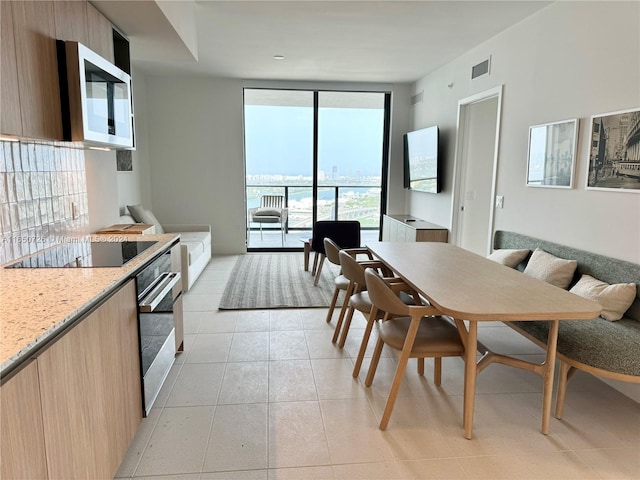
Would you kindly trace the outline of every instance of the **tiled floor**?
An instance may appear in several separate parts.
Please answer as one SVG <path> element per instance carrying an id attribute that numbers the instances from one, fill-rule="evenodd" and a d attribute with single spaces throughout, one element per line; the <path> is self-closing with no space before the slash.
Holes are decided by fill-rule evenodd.
<path id="1" fill-rule="evenodd" d="M 359 380 L 352 380 L 351 372 L 364 325 L 362 318 L 354 321 L 345 350 L 340 350 L 330 342 L 334 323 L 325 324 L 326 309 L 251 311 L 216 311 L 216 307 L 236 257 L 214 257 L 185 299 L 185 352 L 179 356 L 149 417 L 144 420 L 115 478 L 211 480 L 340 479 L 640 479 L 640 405 L 592 377 L 579 372 L 570 382 L 563 421 L 552 418 L 550 435 L 540 434 L 541 382 L 537 375 L 499 365 L 489 366 L 478 379 L 473 440 L 464 440 L 462 426 L 463 363 L 458 359 L 443 359 L 443 384 L 437 389 L 430 380 L 431 364 L 427 363 L 427 377 L 420 378 L 411 362 L 387 431 L 383 432 L 377 428 L 395 366 L 393 352 L 383 357 L 372 388 L 364 388 L 363 379 L 369 365 L 366 359 Z M 539 358 L 541 350 L 500 323 L 481 325 L 480 341 L 500 352 Z"/>

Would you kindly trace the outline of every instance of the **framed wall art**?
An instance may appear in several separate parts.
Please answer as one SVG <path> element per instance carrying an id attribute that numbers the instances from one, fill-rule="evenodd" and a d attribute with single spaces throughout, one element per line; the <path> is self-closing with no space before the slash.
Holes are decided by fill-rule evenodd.
<path id="1" fill-rule="evenodd" d="M 640 192 L 640 108 L 595 115 L 591 117 L 591 129 L 589 159 L 589 164 L 587 175 L 586 188 L 611 191 L 634 192 Z"/>
<path id="2" fill-rule="evenodd" d="M 532 126 L 529 131 L 527 186 L 538 187 L 565 188 L 573 188 L 574 184 L 577 138 L 579 122 L 578 118 Z"/>

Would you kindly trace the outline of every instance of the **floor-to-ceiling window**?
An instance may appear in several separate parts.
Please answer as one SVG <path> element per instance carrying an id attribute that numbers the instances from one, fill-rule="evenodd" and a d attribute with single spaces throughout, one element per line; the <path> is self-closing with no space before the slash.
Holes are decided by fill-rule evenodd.
<path id="1" fill-rule="evenodd" d="M 262 195 L 284 195 L 288 210 L 288 218 L 284 245 L 281 239 L 279 225 L 262 225 L 262 230 L 247 217 L 247 245 L 249 249 L 302 248 L 301 239 L 309 236 L 315 220 L 352 219 L 359 220 L 363 229 L 363 239 L 378 239 L 384 191 L 383 172 L 388 126 L 388 94 L 382 93 L 360 92 L 258 89 L 244 89 L 246 187 L 247 209 L 259 206 Z"/>

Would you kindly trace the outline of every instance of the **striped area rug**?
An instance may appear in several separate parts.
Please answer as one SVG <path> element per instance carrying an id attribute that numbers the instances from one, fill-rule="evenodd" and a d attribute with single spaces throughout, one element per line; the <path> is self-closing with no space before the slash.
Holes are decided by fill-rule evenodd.
<path id="1" fill-rule="evenodd" d="M 219 305 L 220 310 L 263 309 L 329 307 L 334 289 L 334 280 L 340 270 L 336 266 L 325 260 L 320 280 L 317 286 L 313 286 L 313 278 L 310 271 L 304 271 L 302 254 L 247 254 L 238 258 L 229 279 Z"/>

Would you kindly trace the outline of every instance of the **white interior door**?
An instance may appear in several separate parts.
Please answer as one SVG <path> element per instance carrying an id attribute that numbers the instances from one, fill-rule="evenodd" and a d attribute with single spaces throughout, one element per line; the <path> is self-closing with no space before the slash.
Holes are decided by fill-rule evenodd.
<path id="1" fill-rule="evenodd" d="M 490 251 L 491 240 L 493 232 L 493 201 L 495 190 L 500 109 L 500 89 L 497 93 L 493 91 L 487 93 L 486 97 L 472 98 L 465 104 L 463 100 L 459 105 L 458 141 L 456 159 L 457 174 L 456 178 L 455 213 L 452 225 L 458 226 L 454 236 L 456 245 L 481 255 L 487 255 Z"/>

